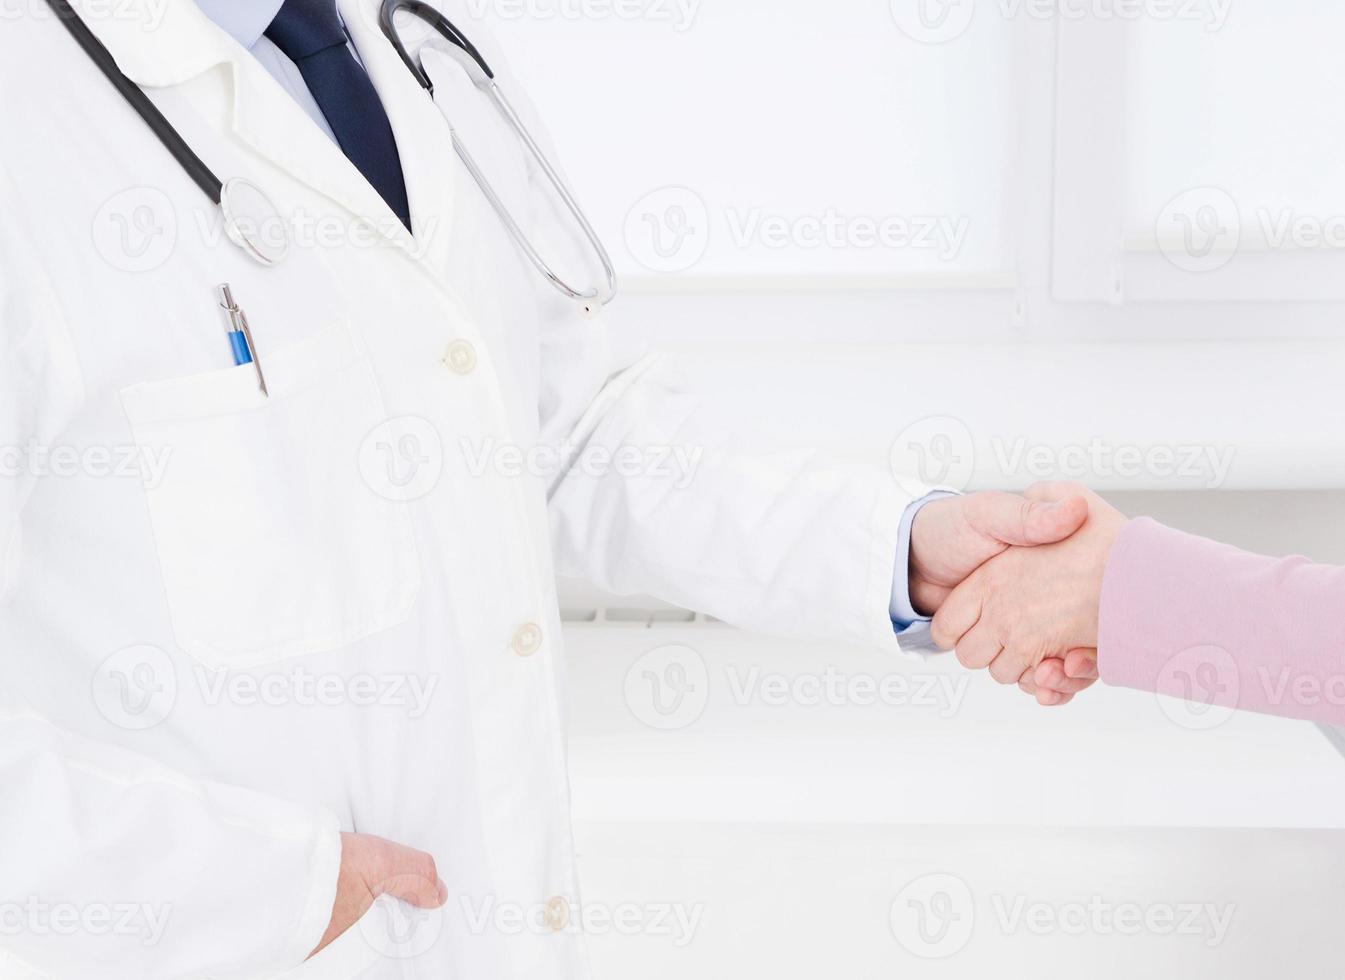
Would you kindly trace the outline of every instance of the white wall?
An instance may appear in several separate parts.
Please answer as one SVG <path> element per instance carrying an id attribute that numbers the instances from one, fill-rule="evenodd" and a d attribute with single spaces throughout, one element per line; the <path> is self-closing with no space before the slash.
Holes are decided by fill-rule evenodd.
<path id="1" fill-rule="evenodd" d="M 1345 7 L 1310 0 L 890 0 L 467 0 L 468 7 L 499 36 L 520 79 L 551 123 L 563 157 L 625 276 L 629 315 L 657 322 L 659 335 L 762 339 L 775 331 L 829 341 L 1125 339 L 1130 340 L 1339 337 L 1345 317 L 1345 186 L 1339 178 L 1345 151 L 1345 76 L 1334 43 L 1345 27 Z M 804 322 L 794 310 L 801 289 L 834 297 L 832 323 Z M 725 312 L 719 293 L 751 292 L 752 313 Z M 671 292 L 682 295 L 674 322 L 656 299 Z M 946 17 L 940 28 L 921 29 L 920 13 Z"/>

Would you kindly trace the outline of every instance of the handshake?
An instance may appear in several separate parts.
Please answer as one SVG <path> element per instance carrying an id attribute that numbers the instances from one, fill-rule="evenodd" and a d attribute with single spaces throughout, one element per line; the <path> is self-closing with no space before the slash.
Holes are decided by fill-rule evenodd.
<path id="1" fill-rule="evenodd" d="M 996 492 L 933 501 L 919 510 L 912 528 L 909 583 L 912 606 L 921 616 L 933 616 L 932 639 L 942 649 L 955 649 L 959 662 L 971 670 L 987 669 L 999 684 L 1015 684 L 1046 707 L 1063 705 L 1097 681 L 1098 620 L 1103 578 L 1111 548 L 1128 519 L 1092 492 L 1073 483 L 1047 483 L 1031 487 L 1023 497 Z"/>

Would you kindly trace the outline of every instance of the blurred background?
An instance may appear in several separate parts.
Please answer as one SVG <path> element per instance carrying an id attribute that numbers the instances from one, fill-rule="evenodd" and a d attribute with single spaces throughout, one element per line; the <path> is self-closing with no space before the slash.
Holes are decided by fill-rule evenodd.
<path id="1" fill-rule="evenodd" d="M 1016 490 L 1041 479 L 1082 479 L 1127 511 L 1266 553 L 1345 563 L 1345 62 L 1339 54 L 1345 7 L 1298 0 L 463 0 L 494 33 L 541 114 L 625 281 L 612 315 L 625 331 L 669 350 L 743 437 L 782 448 L 828 445 L 889 467 L 897 480 Z M 570 582 L 563 588 L 570 626 L 574 792 L 591 902 L 609 912 L 627 900 L 699 914 L 694 927 L 595 930 L 598 975 L 656 978 L 970 976 L 1338 977 L 1345 952 L 1333 924 L 1345 902 L 1345 767 L 1328 732 L 1286 720 L 1201 714 L 1153 697 L 1109 690 L 1050 714 L 939 657 L 892 662 L 864 652 L 745 636 L 696 614 Z M 808 693 L 837 673 L 845 681 L 839 699 Z M 853 685 L 892 685 L 893 697 L 860 697 Z"/>

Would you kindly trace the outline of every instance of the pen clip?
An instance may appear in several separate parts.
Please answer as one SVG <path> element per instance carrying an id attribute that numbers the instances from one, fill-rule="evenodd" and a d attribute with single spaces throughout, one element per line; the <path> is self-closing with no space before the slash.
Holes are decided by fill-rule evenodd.
<path id="1" fill-rule="evenodd" d="M 241 333 L 259 380 L 260 389 L 264 396 L 269 397 L 269 390 L 261 364 L 259 355 L 246 314 L 239 306 L 234 298 L 230 284 L 226 283 L 219 286 L 220 304 L 229 317 L 231 328 L 234 333 Z"/>

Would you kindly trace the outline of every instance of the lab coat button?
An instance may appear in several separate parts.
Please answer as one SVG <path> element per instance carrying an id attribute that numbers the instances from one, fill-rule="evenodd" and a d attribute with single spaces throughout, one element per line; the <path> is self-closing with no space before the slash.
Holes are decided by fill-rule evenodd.
<path id="1" fill-rule="evenodd" d="M 543 633 L 540 627 L 532 623 L 528 623 L 518 629 L 512 640 L 512 647 L 515 653 L 522 657 L 528 657 L 538 652 L 543 644 Z"/>
<path id="2" fill-rule="evenodd" d="M 571 913 L 568 901 L 563 897 L 558 896 L 552 898 L 546 903 L 544 916 L 547 926 L 554 932 L 560 932 L 566 929 L 570 922 Z"/>
<path id="3" fill-rule="evenodd" d="M 444 361 L 451 370 L 460 375 L 467 375 L 473 372 L 477 365 L 477 354 L 473 345 L 466 341 L 458 340 L 450 344 L 444 356 Z"/>

